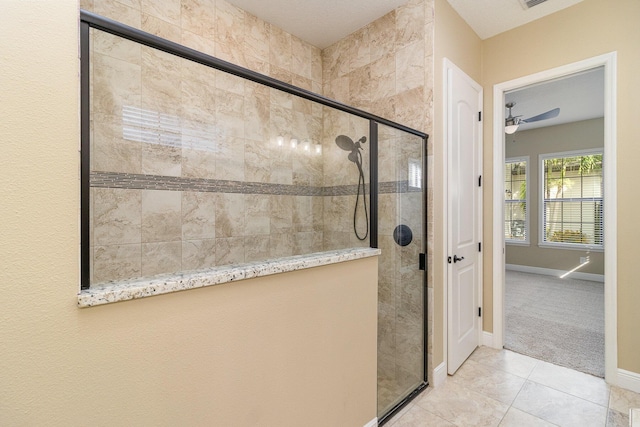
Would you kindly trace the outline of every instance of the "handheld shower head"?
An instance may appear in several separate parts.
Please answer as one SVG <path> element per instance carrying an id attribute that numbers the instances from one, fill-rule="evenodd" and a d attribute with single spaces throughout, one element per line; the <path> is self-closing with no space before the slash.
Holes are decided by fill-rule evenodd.
<path id="1" fill-rule="evenodd" d="M 355 144 L 352 139 L 345 135 L 339 135 L 335 140 L 336 144 L 343 150 L 348 151 L 352 151 L 356 148 Z"/>
<path id="2" fill-rule="evenodd" d="M 354 163 L 358 169 L 359 175 L 356 198 L 354 210 L 353 225 L 356 236 L 359 240 L 364 240 L 367 238 L 369 231 L 369 220 L 367 210 L 365 188 L 365 182 L 364 173 L 362 165 L 362 155 L 360 151 L 367 139 L 365 135 L 355 142 L 349 137 L 345 135 L 340 135 L 336 137 L 335 141 L 338 147 L 345 151 L 349 151 L 348 160 Z M 365 216 L 366 230 L 364 237 L 360 235 L 356 226 L 356 219 L 359 202 L 361 191 Z"/>
<path id="3" fill-rule="evenodd" d="M 361 144 L 365 143 L 367 139 L 366 136 L 364 136 L 355 142 L 349 137 L 345 135 L 339 135 L 335 141 L 339 148 L 346 151 L 349 151 L 348 159 L 353 162 L 357 164 L 361 163 L 361 156 L 359 152 L 362 148 Z"/>

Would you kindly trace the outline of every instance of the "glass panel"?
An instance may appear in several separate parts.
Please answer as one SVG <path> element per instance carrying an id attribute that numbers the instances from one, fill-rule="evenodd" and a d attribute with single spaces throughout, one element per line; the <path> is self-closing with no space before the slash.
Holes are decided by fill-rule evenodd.
<path id="1" fill-rule="evenodd" d="M 553 158 L 544 160 L 545 170 L 545 187 L 544 191 L 545 203 L 545 241 L 575 244 L 602 244 L 602 154 L 596 154 L 573 157 Z M 558 201 L 551 202 L 552 198 Z"/>
<path id="2" fill-rule="evenodd" d="M 91 33 L 91 201 L 90 224 L 91 286 L 97 287 L 108 282 L 323 251 L 369 245 L 369 121 L 230 74 L 93 29 Z"/>
<path id="3" fill-rule="evenodd" d="M 415 176 L 425 176 L 423 139 L 379 124 L 379 246 L 382 252 L 379 262 L 379 316 L 378 339 L 378 415 L 382 416 L 423 383 L 424 375 L 424 271 L 419 269 L 419 254 L 425 252 L 425 241 L 424 180 L 414 180 Z"/>
<path id="4" fill-rule="evenodd" d="M 580 176 L 575 176 L 575 173 L 569 171 L 563 179 L 562 188 L 562 193 L 561 197 L 566 198 L 578 198 L 582 197 L 581 179 Z"/>
<path id="5" fill-rule="evenodd" d="M 582 182 L 583 190 L 583 197 L 602 197 L 602 179 L 601 175 L 584 175 L 583 178 L 583 184 Z"/>
<path id="6" fill-rule="evenodd" d="M 518 240 L 526 241 L 526 229 L 525 225 L 526 217 L 526 203 L 522 201 L 513 202 L 508 200 L 505 204 L 505 239 Z"/>
<path id="7" fill-rule="evenodd" d="M 526 161 L 508 161 L 505 165 L 505 226 L 504 224 L 505 239 L 510 240 L 515 240 L 526 241 L 526 193 L 527 189 L 526 176 Z"/>

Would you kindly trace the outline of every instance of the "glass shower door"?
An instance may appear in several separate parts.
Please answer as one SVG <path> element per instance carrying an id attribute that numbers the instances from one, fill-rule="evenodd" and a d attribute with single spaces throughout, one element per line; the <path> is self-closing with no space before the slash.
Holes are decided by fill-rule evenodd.
<path id="1" fill-rule="evenodd" d="M 425 140 L 418 136 L 383 125 L 378 125 L 378 246 L 382 252 L 379 260 L 378 307 L 378 416 L 380 420 L 426 382 L 425 311 L 425 267 L 420 265 L 420 255 L 425 253 L 426 230 L 425 175 Z"/>

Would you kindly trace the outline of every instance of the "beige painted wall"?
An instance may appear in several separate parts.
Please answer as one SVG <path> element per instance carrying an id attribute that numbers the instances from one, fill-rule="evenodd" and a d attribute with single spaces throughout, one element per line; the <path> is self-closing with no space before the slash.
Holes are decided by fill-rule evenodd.
<path id="1" fill-rule="evenodd" d="M 492 135 L 493 85 L 605 53 L 617 51 L 617 182 L 618 188 L 617 223 L 618 357 L 618 367 L 634 372 L 640 372 L 640 336 L 637 332 L 640 316 L 636 306 L 640 298 L 640 288 L 637 284 L 638 266 L 635 249 L 638 236 L 635 213 L 640 208 L 637 198 L 623 196 L 636 193 L 634 171 L 640 159 L 640 147 L 637 143 L 637 137 L 640 133 L 640 123 L 637 119 L 637 104 L 640 97 L 640 80 L 637 73 L 640 68 L 640 27 L 637 22 L 640 15 L 640 2 L 633 0 L 618 0 L 613 8 L 607 0 L 585 0 L 576 5 L 544 18 L 486 40 L 482 44 L 483 84 L 485 89 L 484 174 L 488 177 L 492 176 L 493 164 Z M 488 315 L 492 309 L 492 223 L 486 220 L 483 231 L 486 247 L 484 265 L 484 304 Z M 490 218 L 493 204 L 492 187 L 485 187 L 484 200 L 484 218 Z M 487 315 L 484 319 L 484 330 L 493 331 L 493 319 Z"/>
<path id="2" fill-rule="evenodd" d="M 435 179 L 433 192 L 434 224 L 443 224 L 443 206 L 446 206 L 446 182 L 443 178 L 445 147 L 443 137 L 443 59 L 447 58 L 477 82 L 481 83 L 481 40 L 458 14 L 454 11 L 446 0 L 435 0 L 434 86 L 434 109 L 433 132 L 431 139 L 433 143 L 433 166 Z M 446 230 L 442 227 L 434 226 L 433 257 L 434 280 L 433 327 L 434 335 L 433 366 L 437 367 L 444 359 L 445 338 L 443 328 L 444 304 L 444 294 L 446 290 L 446 283 L 444 278 L 446 253 Z"/>
<path id="3" fill-rule="evenodd" d="M 604 134 L 604 119 L 600 118 L 560 125 L 521 131 L 507 137 L 505 147 L 505 158 L 529 156 L 529 181 L 527 190 L 529 199 L 529 246 L 524 246 L 507 244 L 505 250 L 506 264 L 512 264 L 568 271 L 580 265 L 580 257 L 589 256 L 590 263 L 576 271 L 583 273 L 604 274 L 604 255 L 603 251 L 570 250 L 538 246 L 539 240 L 539 179 L 539 155 L 593 148 L 603 148 Z"/>
<path id="4" fill-rule="evenodd" d="M 0 107 L 0 132 L 2 144 L 0 184 L 1 286 L 0 425 L 335 425 L 362 426 L 376 416 L 376 258 L 372 258 L 179 293 L 85 309 L 77 309 L 79 238 L 79 191 L 78 48 L 77 1 L 3 2 L 0 13 L 0 40 L 0 57 L 4 58 L 0 90 L 4 97 Z"/>

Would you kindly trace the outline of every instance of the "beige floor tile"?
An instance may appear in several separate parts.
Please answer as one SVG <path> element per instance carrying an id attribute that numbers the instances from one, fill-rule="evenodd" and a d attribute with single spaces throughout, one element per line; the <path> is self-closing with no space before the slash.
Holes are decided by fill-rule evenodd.
<path id="1" fill-rule="evenodd" d="M 417 399 L 416 405 L 450 422 L 460 426 L 497 426 L 510 406 L 471 390 L 467 387 L 451 380 L 447 380 L 444 384 L 435 389 L 425 396 Z"/>
<path id="2" fill-rule="evenodd" d="M 568 394 L 528 380 L 512 405 L 514 407 L 549 422 L 565 427 L 577 427 L 604 426 L 607 418 L 607 408 Z"/>
<path id="3" fill-rule="evenodd" d="M 510 373 L 481 364 L 472 360 L 467 360 L 449 380 L 456 382 L 465 387 L 506 404 L 510 405 L 516 397 L 524 384 L 525 379 Z"/>
<path id="4" fill-rule="evenodd" d="M 624 389 L 615 386 L 611 386 L 611 390 L 609 408 L 615 410 L 624 414 L 628 414 L 630 408 L 640 408 L 640 394 L 635 392 Z"/>
<path id="5" fill-rule="evenodd" d="M 392 424 L 388 427 L 455 427 L 455 425 L 422 408 L 417 405 L 413 405 L 411 408 Z"/>
<path id="6" fill-rule="evenodd" d="M 529 380 L 584 399 L 602 406 L 608 407 L 610 389 L 603 379 L 587 374 L 541 361 L 536 366 L 529 377 Z"/>
<path id="7" fill-rule="evenodd" d="M 628 413 L 624 414 L 615 410 L 609 409 L 608 412 L 607 422 L 606 427 L 629 427 L 629 417 Z"/>
<path id="8" fill-rule="evenodd" d="M 501 427 L 551 427 L 555 425 L 525 412 L 515 408 L 511 407 L 503 419 L 500 424 Z"/>
<path id="9" fill-rule="evenodd" d="M 602 379 L 505 350 L 498 350 L 486 347 L 479 347 L 457 372 L 436 389 L 430 387 L 386 423 L 386 427 L 459 426 L 543 427 L 556 425 L 563 427 L 627 427 L 629 422 L 629 408 L 640 407 L 640 394 L 616 387 L 609 387 Z"/>
<path id="10" fill-rule="evenodd" d="M 528 377 L 538 362 L 537 360 L 527 356 L 512 352 L 508 350 L 500 350 L 482 346 L 476 349 L 472 354 L 469 359 L 487 366 L 501 370 L 524 378 Z"/>

